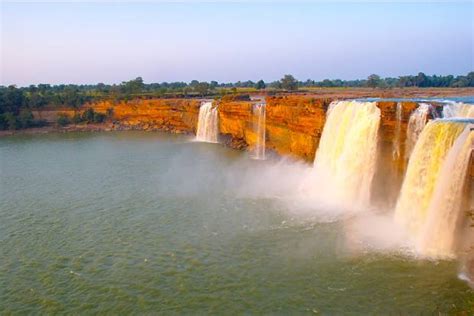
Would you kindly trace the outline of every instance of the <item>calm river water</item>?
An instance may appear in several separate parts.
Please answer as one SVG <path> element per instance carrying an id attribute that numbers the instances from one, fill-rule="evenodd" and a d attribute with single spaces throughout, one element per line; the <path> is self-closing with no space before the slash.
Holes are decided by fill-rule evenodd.
<path id="1" fill-rule="evenodd" d="M 0 139 L 0 313 L 153 313 L 216 313 L 220 314 L 253 313 L 299 314 L 310 313 L 337 314 L 394 314 L 473 311 L 474 295 L 467 285 L 457 278 L 458 266 L 456 262 L 419 260 L 399 249 L 379 250 L 368 242 L 353 236 L 349 227 L 352 219 L 327 216 L 316 204 L 299 202 L 285 197 L 287 191 L 296 186 L 309 167 L 289 162 L 250 160 L 247 154 L 212 144 L 191 142 L 190 137 L 140 132 L 113 132 L 109 133 L 57 134 L 7 137 Z"/>

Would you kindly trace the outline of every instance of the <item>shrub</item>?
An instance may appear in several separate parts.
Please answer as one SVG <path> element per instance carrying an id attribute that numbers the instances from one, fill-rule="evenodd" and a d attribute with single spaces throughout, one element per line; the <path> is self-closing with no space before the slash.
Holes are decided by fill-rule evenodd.
<path id="1" fill-rule="evenodd" d="M 94 112 L 93 118 L 93 122 L 96 123 L 102 123 L 104 122 L 106 118 L 106 114 L 101 113 L 97 112 Z"/>
<path id="2" fill-rule="evenodd" d="M 106 113 L 106 115 L 108 119 L 112 119 L 114 114 L 114 109 L 112 107 L 108 107 L 110 108 L 107 108 Z"/>
<path id="3" fill-rule="evenodd" d="M 75 113 L 72 118 L 72 123 L 77 124 L 81 123 L 82 122 L 82 118 L 80 113 Z"/>
<path id="4" fill-rule="evenodd" d="M 20 122 L 14 114 L 10 112 L 8 112 L 4 114 L 4 119 L 6 123 L 7 128 L 11 130 L 15 130 L 21 128 L 21 124 Z"/>
<path id="5" fill-rule="evenodd" d="M 6 130 L 8 127 L 8 125 L 4 114 L 0 114 L 0 130 Z"/>
<path id="6" fill-rule="evenodd" d="M 95 114 L 93 109 L 92 108 L 88 108 L 87 110 L 82 113 L 82 121 L 89 123 L 93 122 L 94 120 L 94 114 Z"/>
<path id="7" fill-rule="evenodd" d="M 34 118 L 32 112 L 28 110 L 24 110 L 22 111 L 21 111 L 17 119 L 18 119 L 20 127 L 22 128 L 26 128 L 34 126 L 33 125 L 33 120 Z"/>
<path id="8" fill-rule="evenodd" d="M 31 123 L 30 127 L 43 127 L 48 125 L 48 122 L 46 120 L 40 119 L 38 120 L 33 120 Z"/>
<path id="9" fill-rule="evenodd" d="M 65 126 L 69 124 L 70 124 L 71 120 L 70 120 L 69 116 L 63 113 L 59 113 L 61 114 L 58 114 L 57 122 L 59 126 Z"/>

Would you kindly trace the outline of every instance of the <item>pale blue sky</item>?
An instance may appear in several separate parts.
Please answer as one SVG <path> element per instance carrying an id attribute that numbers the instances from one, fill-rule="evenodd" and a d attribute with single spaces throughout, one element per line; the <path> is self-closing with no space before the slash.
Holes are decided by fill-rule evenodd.
<path id="1" fill-rule="evenodd" d="M 332 78 L 351 79 L 364 78 L 373 72 L 385 76 L 396 76 L 424 72 L 428 74 L 464 74 L 474 69 L 474 6 L 472 1 L 449 3 L 379 3 L 375 2 L 351 3 L 344 2 L 294 3 L 141 3 L 12 3 L 1 3 L 1 44 L 0 84 L 75 83 L 115 83 L 141 76 L 148 82 L 204 80 L 216 80 L 220 82 L 263 79 L 269 81 L 281 78 L 283 74 L 290 73 L 300 80 Z"/>

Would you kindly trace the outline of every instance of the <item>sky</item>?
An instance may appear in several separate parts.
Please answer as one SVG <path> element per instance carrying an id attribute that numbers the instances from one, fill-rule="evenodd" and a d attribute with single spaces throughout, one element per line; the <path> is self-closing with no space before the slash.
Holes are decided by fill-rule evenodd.
<path id="1" fill-rule="evenodd" d="M 398 76 L 423 72 L 427 74 L 454 75 L 465 74 L 474 69 L 474 2 L 375 2 L 267 2 L 202 2 L 192 1 L 179 3 L 157 2 L 47 2 L 11 2 L 0 0 L 0 85 L 25 85 L 43 83 L 118 83 L 141 76 L 145 82 L 182 81 L 190 80 L 228 82 L 262 79 L 268 81 L 278 80 L 285 74 L 293 74 L 298 80 L 347 79 L 362 79 L 373 73 L 383 76 Z"/>

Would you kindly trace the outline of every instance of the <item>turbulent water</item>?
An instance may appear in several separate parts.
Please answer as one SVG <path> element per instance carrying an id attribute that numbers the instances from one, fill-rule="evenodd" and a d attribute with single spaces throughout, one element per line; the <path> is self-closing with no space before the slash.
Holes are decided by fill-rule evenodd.
<path id="1" fill-rule="evenodd" d="M 256 117 L 256 132 L 257 138 L 254 151 L 254 158 L 260 160 L 265 160 L 265 155 L 266 125 L 266 108 L 264 103 L 259 103 L 254 105 L 254 109 L 253 110 Z"/>
<path id="2" fill-rule="evenodd" d="M 217 107 L 213 107 L 212 101 L 203 102 L 203 103 L 200 107 L 199 112 L 198 123 L 196 135 L 196 140 L 203 142 L 217 143 L 218 139 L 218 113 Z"/>
<path id="3" fill-rule="evenodd" d="M 427 122 L 429 113 L 432 105 L 425 103 L 420 103 L 418 107 L 410 116 L 407 129 L 407 136 L 405 152 L 405 158 L 408 160 L 417 142 L 419 136 L 423 130 Z"/>
<path id="4" fill-rule="evenodd" d="M 316 154 L 314 163 L 315 177 L 319 181 L 324 178 L 329 182 L 324 185 L 334 187 L 332 199 L 344 201 L 348 204 L 367 206 L 370 200 L 370 190 L 375 169 L 377 148 L 377 137 L 380 120 L 380 111 L 375 102 L 341 101 L 331 103 L 327 114 L 327 118 Z"/>
<path id="5" fill-rule="evenodd" d="M 443 106 L 443 113 L 442 113 L 444 118 L 474 118 L 474 105 L 472 104 L 453 102 L 449 102 Z"/>
<path id="6" fill-rule="evenodd" d="M 466 125 L 463 132 L 456 140 L 445 158 L 433 192 L 433 196 L 427 211 L 427 217 L 426 222 L 422 230 L 419 243 L 419 249 L 422 254 L 433 256 L 453 256 L 458 252 L 462 252 L 460 241 L 466 234 L 463 234 L 466 223 L 466 213 L 462 210 L 469 209 L 465 206 L 470 202 L 465 199 L 468 196 L 466 184 L 466 177 L 470 162 L 471 154 L 474 148 L 474 129 L 471 131 L 474 125 Z"/>
<path id="7" fill-rule="evenodd" d="M 405 177 L 397 204 L 395 213 L 396 219 L 410 230 L 413 234 L 418 235 L 426 221 L 428 208 L 443 164 L 446 156 L 456 139 L 461 133 L 465 127 L 465 123 L 438 120 L 428 122 L 422 132 L 410 158 Z"/>
<path id="8" fill-rule="evenodd" d="M 136 132 L 59 134 L 0 138 L 0 259 L 0 314 L 18 313 L 27 314 L 49 313 L 80 314 L 240 314 L 244 313 L 267 314 L 420 314 L 472 312 L 474 297 L 467 285 L 456 278 L 457 264 L 452 261 L 423 261 L 406 255 L 404 249 L 389 243 L 394 231 L 380 218 L 362 214 L 352 218 L 341 217 L 326 221 L 324 206 L 286 196 L 309 170 L 308 166 L 282 161 L 255 161 L 242 153 L 211 144 L 195 142 L 183 136 Z"/>

